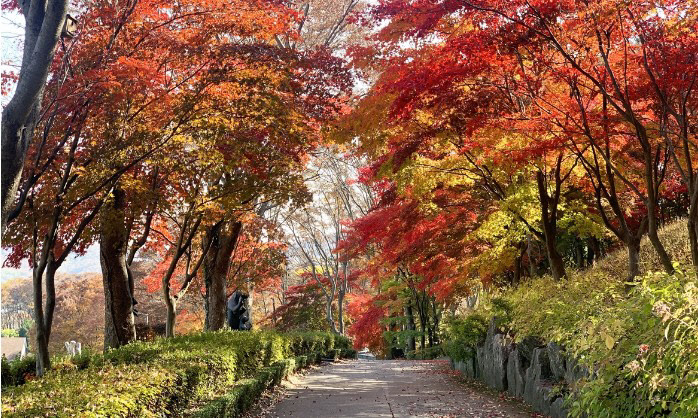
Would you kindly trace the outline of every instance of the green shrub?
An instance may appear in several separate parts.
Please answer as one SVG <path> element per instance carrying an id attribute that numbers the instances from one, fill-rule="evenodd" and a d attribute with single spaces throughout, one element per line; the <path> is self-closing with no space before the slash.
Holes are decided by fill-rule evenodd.
<path id="1" fill-rule="evenodd" d="M 3 387 L 8 386 L 20 385 L 25 383 L 29 379 L 33 378 L 35 375 L 35 359 L 31 354 L 21 359 L 17 358 L 11 361 L 8 361 L 5 356 L 2 356 L 2 362 L 1 366 L 2 372 L 1 378 Z"/>
<path id="2" fill-rule="evenodd" d="M 334 344 L 348 346 L 348 339 L 326 333 L 314 333 L 310 332 L 282 334 L 265 331 L 243 332 L 222 331 L 183 336 L 167 339 L 161 338 L 151 342 L 135 342 L 99 355 L 89 353 L 72 359 L 62 358 L 54 362 L 56 369 L 51 371 L 44 377 L 19 386 L 3 388 L 2 414 L 8 416 L 156 416 L 178 414 L 193 400 L 201 399 L 216 387 L 253 379 L 265 387 L 279 379 L 279 371 L 269 372 L 266 368 L 284 363 L 284 359 L 303 356 L 317 362 L 326 352 L 326 348 L 334 349 Z"/>
<path id="3" fill-rule="evenodd" d="M 571 417 L 589 416 L 598 417 L 662 416 L 685 417 L 698 417 L 698 292 L 695 272 L 683 273 L 680 269 L 672 276 L 662 273 L 648 273 L 637 281 L 629 293 L 626 284 L 598 268 L 574 274 L 569 280 L 556 281 L 548 277 L 539 278 L 502 292 L 496 297 L 486 297 L 478 308 L 465 317 L 450 319 L 447 324 L 447 339 L 444 346 L 446 354 L 456 361 L 474 356 L 474 348 L 483 341 L 490 318 L 496 316 L 504 320 L 499 323 L 519 340 L 527 336 L 537 336 L 563 345 L 569 355 L 595 372 L 594 377 L 576 383 L 567 402 Z"/>
<path id="4" fill-rule="evenodd" d="M 441 345 L 431 347 L 427 347 L 423 349 L 416 349 L 418 350 L 408 352 L 407 357 L 409 359 L 430 360 L 438 358 L 444 355 L 444 351 Z"/>
<path id="5" fill-rule="evenodd" d="M 195 413 L 193 417 L 202 418 L 233 418 L 242 416 L 254 403 L 257 398 L 267 389 L 279 384 L 283 378 L 287 377 L 289 373 L 309 365 L 307 356 L 300 356 L 293 359 L 288 359 L 280 361 L 260 370 L 255 378 L 251 379 L 246 379 L 239 382 L 226 394 L 214 400 Z M 311 356 L 318 361 L 323 353 L 317 353 L 321 356 Z"/>
<path id="6" fill-rule="evenodd" d="M 7 328 L 9 329 L 2 329 L 2 331 L 0 333 L 1 336 L 4 337 L 19 337 L 19 333 L 18 330 Z"/>
<path id="7" fill-rule="evenodd" d="M 613 313 L 624 312 L 622 323 L 615 328 L 619 333 L 610 336 L 608 342 L 595 351 L 605 353 L 604 359 L 595 361 L 597 368 L 596 377 L 581 385 L 571 402 L 573 417 L 585 415 L 599 417 L 652 416 L 693 417 L 698 416 L 698 290 L 695 273 L 685 274 L 679 270 L 672 276 L 662 273 L 648 274 L 636 285 L 629 298 L 619 303 L 617 309 L 608 308 L 594 317 L 600 322 L 610 320 Z M 586 334 L 596 334 L 596 338 L 604 338 L 599 331 L 591 331 Z"/>

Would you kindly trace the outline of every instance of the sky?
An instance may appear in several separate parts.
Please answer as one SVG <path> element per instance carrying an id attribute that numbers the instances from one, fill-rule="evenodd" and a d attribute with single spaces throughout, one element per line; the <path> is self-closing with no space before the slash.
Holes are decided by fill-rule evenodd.
<path id="1" fill-rule="evenodd" d="M 0 19 L 0 71 L 17 70 L 21 59 L 21 48 L 22 44 L 24 19 L 20 14 L 3 10 Z M 59 269 L 59 273 L 69 274 L 101 272 L 99 256 L 99 249 L 97 245 L 93 245 L 87 251 L 85 255 L 80 257 L 70 256 Z M 24 278 L 31 279 L 32 275 L 31 269 L 25 259 L 19 269 L 4 267 L 4 263 L 8 252 L 4 247 L 0 252 L 0 258 L 3 266 L 0 270 L 0 282 L 16 278 Z M 9 96 L 2 96 L 0 101 L 3 105 L 9 100 Z"/>
<path id="2" fill-rule="evenodd" d="M 97 244 L 89 247 L 85 255 L 77 257 L 73 255 L 69 256 L 59 269 L 58 273 L 68 274 L 91 273 L 101 273 L 99 254 L 99 248 Z M 0 282 L 16 278 L 24 278 L 31 279 L 32 275 L 31 269 L 25 259 L 22 264 L 21 268 L 17 269 L 2 267 L 0 274 Z M 3 265 L 8 252 L 3 248 L 2 253 Z"/>

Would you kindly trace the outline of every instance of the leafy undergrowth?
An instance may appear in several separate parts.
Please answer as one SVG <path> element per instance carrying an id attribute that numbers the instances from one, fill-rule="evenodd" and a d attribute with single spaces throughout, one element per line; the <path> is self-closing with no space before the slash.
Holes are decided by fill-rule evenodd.
<path id="1" fill-rule="evenodd" d="M 642 255 L 643 274 L 628 290 L 623 279 L 625 260 L 622 249 L 610 255 L 590 269 L 573 273 L 569 280 L 557 282 L 548 277 L 531 280 L 517 287 L 484 296 L 475 310 L 465 316 L 450 320 L 446 353 L 455 360 L 474 356 L 474 347 L 483 340 L 489 320 L 493 317 L 518 340 L 528 336 L 535 336 L 562 344 L 569 354 L 594 371 L 593 376 L 578 383 L 567 401 L 571 416 L 617 417 L 644 416 L 698 417 L 698 282 L 694 269 L 681 269 L 681 263 L 676 263 L 677 271 L 673 275 L 649 271 L 655 266 L 651 249 L 644 245 Z M 663 236 L 676 260 L 684 260 L 688 253 L 685 239 L 676 225 L 665 228 Z"/>
<path id="2" fill-rule="evenodd" d="M 346 338 L 323 332 L 286 333 L 221 331 L 183 336 L 146 343 L 136 342 L 100 355 L 83 356 L 77 365 L 72 360 L 57 364 L 44 378 L 29 381 L 19 386 L 3 388 L 2 416 L 163 416 L 180 415 L 192 401 L 208 397 L 220 386 L 232 386 L 245 379 L 257 379 L 259 373 L 265 376 L 267 368 L 281 361 L 302 356 L 314 356 L 350 352 L 350 341 Z"/>

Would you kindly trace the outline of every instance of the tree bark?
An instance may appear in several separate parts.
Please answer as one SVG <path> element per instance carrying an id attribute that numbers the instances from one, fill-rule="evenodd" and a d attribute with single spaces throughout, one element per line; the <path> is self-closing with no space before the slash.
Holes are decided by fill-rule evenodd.
<path id="1" fill-rule="evenodd" d="M 166 316 L 166 327 L 165 336 L 169 338 L 174 337 L 175 333 L 176 319 L 176 301 L 171 297 L 165 297 L 167 311 Z"/>
<path id="2" fill-rule="evenodd" d="M 127 251 L 129 236 L 125 221 L 125 194 L 123 190 L 115 188 L 113 194 L 113 201 L 103 208 L 100 229 L 100 258 L 105 299 L 105 314 L 104 349 L 115 348 L 128 343 L 136 339 L 136 333 L 133 308 L 133 296 L 132 281 L 127 264 Z"/>
<path id="3" fill-rule="evenodd" d="M 340 335 L 344 335 L 344 328 L 343 307 L 345 293 L 341 290 L 338 293 L 338 324 L 339 328 L 338 331 Z"/>
<path id="4" fill-rule="evenodd" d="M 640 274 L 639 265 L 640 239 L 629 237 L 625 242 L 628 254 L 628 281 L 632 281 Z"/>
<path id="5" fill-rule="evenodd" d="M 415 339 L 414 332 L 416 328 L 412 306 L 411 300 L 408 301 L 405 307 L 405 312 L 407 319 L 407 329 L 410 333 L 407 338 L 407 351 L 416 351 L 416 343 Z"/>
<path id="6" fill-rule="evenodd" d="M 654 179 L 653 161 L 651 153 L 645 151 L 645 182 L 648 189 L 646 202 L 648 222 L 648 236 L 659 257 L 665 271 L 670 274 L 674 274 L 674 268 L 671 258 L 667 252 L 658 235 L 658 222 L 656 214 L 656 209 L 658 197 L 654 187 L 658 187 Z M 646 130 L 637 128 L 644 134 Z"/>
<path id="7" fill-rule="evenodd" d="M 1 132 L 0 136 L 2 150 L 0 179 L 1 197 L 0 223 L 1 233 L 4 234 L 7 220 L 12 208 L 21 176 L 27 150 L 32 137 L 40 109 L 41 98 L 67 11 L 68 4 L 67 0 L 53 0 L 48 2 L 35 0 L 20 3 L 25 20 L 25 36 L 22 63 L 18 81 L 13 97 L 2 112 Z"/>
<path id="8" fill-rule="evenodd" d="M 440 321 L 440 315 L 438 311 L 437 306 L 436 298 L 432 296 L 431 298 L 431 308 L 433 319 L 433 341 L 434 345 L 438 345 L 440 341 L 439 342 L 439 337 L 438 333 Z"/>
<path id="9" fill-rule="evenodd" d="M 326 297 L 326 319 L 330 328 L 331 331 L 336 334 L 338 333 L 335 322 L 334 323 L 332 308 L 332 298 Z"/>
<path id="10" fill-rule="evenodd" d="M 552 199 L 548 194 L 543 173 L 539 170 L 536 176 L 540 200 L 544 239 L 548 258 L 550 264 L 552 275 L 555 280 L 560 280 L 566 276 L 564 262 L 556 247 L 556 234 L 557 208 L 559 201 L 560 184 L 557 181 L 556 188 Z M 559 175 L 560 165 L 558 161 L 557 174 L 557 178 Z"/>
<path id="11" fill-rule="evenodd" d="M 239 237 L 243 223 L 223 220 L 208 229 L 203 246 L 210 245 L 204 263 L 205 299 L 206 316 L 205 323 L 205 329 L 211 331 L 222 329 L 225 325 L 226 315 L 226 281 L 231 257 Z"/>

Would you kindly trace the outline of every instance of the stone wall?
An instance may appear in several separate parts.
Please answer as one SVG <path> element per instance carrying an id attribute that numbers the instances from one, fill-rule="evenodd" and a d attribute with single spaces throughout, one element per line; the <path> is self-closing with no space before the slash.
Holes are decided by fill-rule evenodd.
<path id="1" fill-rule="evenodd" d="M 512 396 L 522 398 L 538 412 L 556 418 L 567 416 L 562 395 L 554 388 L 571 386 L 581 378 L 587 376 L 587 370 L 569 358 L 561 347 L 554 343 L 545 343 L 542 339 L 535 337 L 527 337 L 517 343 L 496 328 L 496 320 L 492 319 L 484 343 L 477 347 L 475 356 L 466 360 L 452 361 L 452 367 L 462 372 L 465 376 L 477 379 L 498 390 L 507 392 Z"/>

